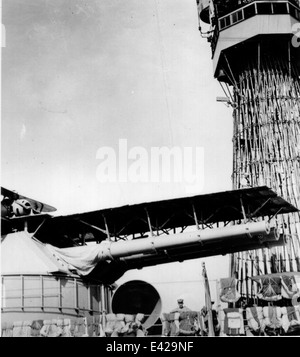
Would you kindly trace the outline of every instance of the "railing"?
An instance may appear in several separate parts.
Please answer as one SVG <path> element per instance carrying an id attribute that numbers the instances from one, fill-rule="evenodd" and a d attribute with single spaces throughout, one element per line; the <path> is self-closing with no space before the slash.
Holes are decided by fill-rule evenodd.
<path id="1" fill-rule="evenodd" d="M 258 1 L 254 1 L 249 4 L 242 7 L 223 16 L 218 18 L 219 32 L 229 27 L 252 17 L 258 15 L 277 15 L 288 14 L 300 21 L 300 12 L 299 5 L 298 1 L 290 2 L 292 1 L 264 1 L 260 0 Z"/>
<path id="2" fill-rule="evenodd" d="M 283 1 L 281 0 L 214 0 L 215 7 L 216 13 L 218 18 L 225 16 L 229 15 L 228 14 L 238 10 L 245 6 L 250 5 L 255 2 L 267 2 L 265 3 L 275 2 L 279 3 Z M 300 0 L 287 0 L 284 2 L 287 2 L 299 8 L 300 6 Z"/>
<path id="3" fill-rule="evenodd" d="M 80 312 L 99 313 L 101 310 L 101 296 L 100 285 L 96 285 L 84 283 L 81 279 L 67 277 L 40 275 L 6 275 L 2 277 L 2 297 L 1 308 L 2 312 L 7 311 L 51 311 L 67 311 L 76 315 Z"/>

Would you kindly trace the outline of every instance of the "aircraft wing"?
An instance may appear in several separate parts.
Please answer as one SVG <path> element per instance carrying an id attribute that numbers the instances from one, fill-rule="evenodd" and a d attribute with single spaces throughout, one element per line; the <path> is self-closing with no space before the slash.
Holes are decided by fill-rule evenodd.
<path id="1" fill-rule="evenodd" d="M 8 197 L 12 199 L 13 200 L 15 200 L 19 198 L 19 195 L 15 192 L 2 187 L 1 188 L 1 195 L 5 196 L 3 197 Z"/>
<path id="2" fill-rule="evenodd" d="M 184 231 L 186 227 L 198 225 L 199 229 L 210 227 L 215 224 L 227 225 L 231 222 L 255 220 L 259 217 L 271 217 L 277 214 L 282 214 L 299 211 L 298 209 L 279 196 L 272 190 L 266 186 L 199 195 L 195 196 L 130 205 L 70 215 L 53 217 L 45 222 L 36 234 L 37 238 L 43 242 L 50 243 L 59 247 L 66 247 L 79 244 L 80 245 L 90 241 L 100 242 L 107 239 L 115 241 L 122 240 L 127 240 L 129 236 L 135 239 L 141 239 L 153 235 L 171 234 L 180 230 Z"/>
<path id="3" fill-rule="evenodd" d="M 11 200 L 23 199 L 27 200 L 31 205 L 31 207 L 34 211 L 38 213 L 47 212 L 52 212 L 56 211 L 56 208 L 37 200 L 21 195 L 14 191 L 12 191 L 3 187 L 1 187 L 1 195 L 8 198 L 13 199 Z"/>

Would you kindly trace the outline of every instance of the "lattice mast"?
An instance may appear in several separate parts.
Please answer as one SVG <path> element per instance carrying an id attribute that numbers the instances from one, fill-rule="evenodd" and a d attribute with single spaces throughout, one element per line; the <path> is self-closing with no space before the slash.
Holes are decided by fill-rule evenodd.
<path id="1" fill-rule="evenodd" d="M 297 25 L 300 21 L 300 0 L 291 1 L 197 0 L 199 19 L 199 28 L 202 34 L 211 44 L 214 76 L 220 83 L 233 109 L 233 167 L 232 180 L 234 189 L 266 185 L 295 206 L 300 208 L 300 72 L 300 39 L 296 34 Z M 278 227 L 285 236 L 286 244 L 282 247 L 233 254 L 231 258 L 230 271 L 231 276 L 237 275 L 240 282 L 240 293 L 244 296 L 254 296 L 253 286 L 249 277 L 256 275 L 290 271 L 300 271 L 300 217 L 298 213 L 279 215 L 277 219 Z M 204 33 L 201 27 L 204 21 L 209 27 Z"/>

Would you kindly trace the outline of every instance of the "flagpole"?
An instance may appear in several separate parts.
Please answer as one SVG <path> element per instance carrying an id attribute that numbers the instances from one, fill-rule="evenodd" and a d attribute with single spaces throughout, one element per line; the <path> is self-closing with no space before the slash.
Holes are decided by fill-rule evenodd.
<path id="1" fill-rule="evenodd" d="M 209 283 L 205 266 L 205 264 L 203 261 L 202 266 L 202 274 L 204 278 L 205 294 L 205 302 L 207 310 L 208 316 L 208 327 L 209 331 L 208 332 L 208 336 L 215 336 L 213 322 L 212 308 L 211 297 L 210 292 Z"/>
<path id="2" fill-rule="evenodd" d="M 217 313 L 219 314 L 221 306 L 220 297 L 220 281 L 218 280 L 216 280 L 216 294 L 217 298 L 216 299 Z"/>

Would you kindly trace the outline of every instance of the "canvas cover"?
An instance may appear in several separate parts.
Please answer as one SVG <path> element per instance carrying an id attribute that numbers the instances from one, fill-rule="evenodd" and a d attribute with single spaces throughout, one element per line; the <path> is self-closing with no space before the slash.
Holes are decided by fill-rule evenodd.
<path id="1" fill-rule="evenodd" d="M 53 257 L 43 244 L 31 237 L 33 236 L 26 231 L 22 231 L 5 235 L 1 239 L 1 275 L 14 274 L 47 274 L 57 272 L 71 273 L 70 272 L 67 267 L 67 265 Z"/>
<path id="2" fill-rule="evenodd" d="M 46 248 L 56 257 L 60 260 L 65 262 L 71 271 L 76 271 L 76 273 L 82 276 L 88 275 L 96 266 L 99 261 L 102 254 L 103 249 L 103 245 L 91 245 L 81 246 L 69 248 L 58 248 L 49 244 L 45 244 Z"/>

